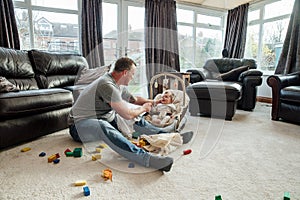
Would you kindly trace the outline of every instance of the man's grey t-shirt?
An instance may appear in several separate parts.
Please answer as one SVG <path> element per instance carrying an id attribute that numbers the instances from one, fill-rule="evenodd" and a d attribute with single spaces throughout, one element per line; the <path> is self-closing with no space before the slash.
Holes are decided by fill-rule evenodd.
<path id="1" fill-rule="evenodd" d="M 110 122 L 115 118 L 115 111 L 111 107 L 109 103 L 112 102 L 119 102 L 123 100 L 127 101 L 133 97 L 131 93 L 125 88 L 127 87 L 122 87 L 118 86 L 113 78 L 110 73 L 106 73 L 86 87 L 80 94 L 78 98 L 74 104 L 71 112 L 75 122 L 82 119 L 103 119 Z"/>

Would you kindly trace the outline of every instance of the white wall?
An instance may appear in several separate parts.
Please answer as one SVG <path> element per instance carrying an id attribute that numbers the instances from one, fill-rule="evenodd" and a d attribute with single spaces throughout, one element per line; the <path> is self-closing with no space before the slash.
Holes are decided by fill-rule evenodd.
<path id="1" fill-rule="evenodd" d="M 268 86 L 266 81 L 269 75 L 263 75 L 262 79 L 263 77 L 263 80 L 262 85 L 257 88 L 258 89 L 257 92 L 257 96 L 264 97 L 272 98 L 271 87 Z"/>

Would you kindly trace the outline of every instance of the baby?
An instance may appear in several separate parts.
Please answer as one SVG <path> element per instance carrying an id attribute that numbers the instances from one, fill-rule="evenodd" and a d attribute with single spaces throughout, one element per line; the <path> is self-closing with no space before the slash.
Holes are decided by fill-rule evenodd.
<path id="1" fill-rule="evenodd" d="M 173 115 L 176 111 L 176 107 L 173 103 L 175 95 L 170 91 L 166 90 L 162 95 L 161 99 L 155 102 L 155 104 L 152 108 L 150 112 L 150 117 L 149 121 L 154 125 L 159 127 L 163 127 L 174 117 Z"/>

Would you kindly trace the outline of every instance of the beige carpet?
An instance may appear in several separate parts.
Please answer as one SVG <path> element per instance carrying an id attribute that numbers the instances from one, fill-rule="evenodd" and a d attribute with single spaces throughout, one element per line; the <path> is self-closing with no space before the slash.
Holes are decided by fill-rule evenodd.
<path id="1" fill-rule="evenodd" d="M 88 145 L 84 145 L 84 154 L 81 158 L 65 157 L 63 153 L 66 148 L 71 149 L 82 146 L 72 141 L 67 130 L 61 131 L 41 138 L 32 142 L 0 152 L 0 199 L 82 199 L 189 199 L 212 200 L 220 193 L 223 200 L 266 200 L 282 200 L 285 191 L 289 192 L 293 200 L 300 199 L 300 137 L 299 126 L 282 122 L 275 122 L 270 119 L 270 105 L 259 103 L 253 112 L 238 111 L 232 121 L 226 121 L 201 117 L 189 117 L 186 125 L 185 130 L 194 130 L 196 134 L 191 142 L 171 154 L 176 159 L 172 170 L 165 174 L 140 167 L 128 168 L 128 161 L 115 154 L 108 148 L 103 149 L 102 161 L 92 161 Z M 91 196 L 85 197 L 81 186 L 75 187 L 74 182 L 81 179 L 86 180 L 91 192 Z M 109 166 L 113 172 L 113 182 L 106 181 L 101 177 L 102 171 Z M 56 153 L 61 153 L 61 160 L 59 164 L 47 163 L 47 156 Z M 192 148 L 192 154 L 181 156 L 182 150 Z M 25 147 L 32 147 L 30 151 L 23 153 L 19 151 Z M 43 151 L 47 153 L 46 157 L 37 156 Z"/>

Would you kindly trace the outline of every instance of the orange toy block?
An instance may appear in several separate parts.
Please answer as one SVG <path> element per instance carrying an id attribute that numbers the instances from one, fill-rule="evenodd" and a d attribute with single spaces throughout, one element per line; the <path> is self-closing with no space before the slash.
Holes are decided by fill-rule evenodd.
<path id="1" fill-rule="evenodd" d="M 111 180 L 112 182 L 112 171 L 110 169 L 106 169 L 102 171 L 102 177 L 106 180 L 104 181 Z"/>

